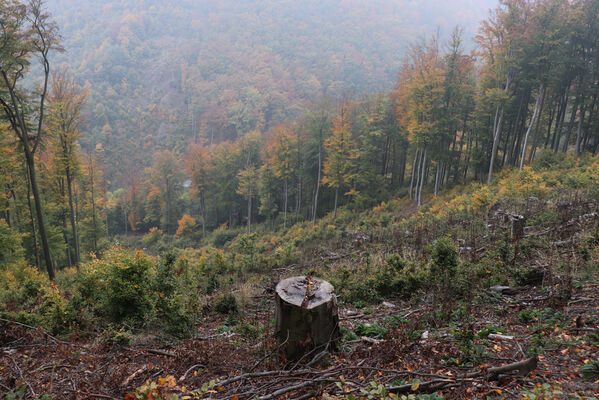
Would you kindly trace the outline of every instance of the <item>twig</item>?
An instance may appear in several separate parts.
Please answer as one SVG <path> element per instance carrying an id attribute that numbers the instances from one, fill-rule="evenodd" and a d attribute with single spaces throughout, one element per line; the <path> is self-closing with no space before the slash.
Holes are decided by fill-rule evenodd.
<path id="1" fill-rule="evenodd" d="M 0 318 L 0 322 L 1 321 L 14 324 L 20 326 L 34 330 L 38 330 L 38 327 L 33 326 L 29 325 L 19 322 L 2 318 Z M 69 345 L 69 343 L 65 341 L 59 339 L 53 336 L 46 332 L 42 329 L 41 332 L 46 336 L 55 341 L 60 343 Z"/>
<path id="2" fill-rule="evenodd" d="M 13 357 L 9 356 L 9 357 L 13 363 L 18 373 L 21 380 L 22 381 L 26 384 L 31 393 L 33 398 L 35 398 L 37 395 L 30 384 L 29 383 L 24 377 L 21 370 L 16 362 Z"/>
<path id="3" fill-rule="evenodd" d="M 323 375 L 317 378 L 290 386 L 280 389 L 268 395 L 263 396 L 259 397 L 260 400 L 264 400 L 275 399 L 283 395 L 292 391 L 300 389 L 313 384 L 317 382 L 325 381 L 329 378 L 337 374 L 337 370 Z"/>
<path id="4" fill-rule="evenodd" d="M 102 394 L 90 393 L 78 390 L 75 390 L 67 388 L 69 391 L 79 394 L 89 397 L 96 398 L 101 398 L 113 400 L 118 400 L 117 398 L 107 395 Z"/>
<path id="5" fill-rule="evenodd" d="M 289 329 L 287 332 L 287 336 L 284 342 L 281 343 L 276 349 L 269 353 L 252 366 L 248 372 L 252 372 L 253 371 L 265 360 L 277 352 L 288 342 L 289 336 Z"/>
<path id="6" fill-rule="evenodd" d="M 146 349 L 147 352 L 153 354 L 165 356 L 170 357 L 176 357 L 176 354 L 161 350 L 157 349 Z"/>
<path id="7" fill-rule="evenodd" d="M 206 366 L 202 364 L 196 364 L 192 366 L 184 373 L 184 375 L 178 380 L 183 381 L 184 381 L 189 373 L 193 370 L 194 370 L 199 367 L 205 368 L 204 367 Z"/>

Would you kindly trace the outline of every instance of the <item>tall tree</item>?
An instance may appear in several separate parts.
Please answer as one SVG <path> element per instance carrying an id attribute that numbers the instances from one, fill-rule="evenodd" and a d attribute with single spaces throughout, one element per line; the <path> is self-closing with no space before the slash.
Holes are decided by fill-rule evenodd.
<path id="1" fill-rule="evenodd" d="M 45 113 L 46 99 L 50 74 L 50 55 L 53 50 L 60 50 L 58 29 L 49 15 L 44 10 L 42 0 L 30 0 L 26 5 L 16 0 L 5 0 L 0 3 L 0 73 L 1 77 L 0 96 L 0 106 L 4 116 L 9 122 L 11 129 L 21 143 L 33 194 L 39 229 L 47 272 L 52 281 L 55 277 L 54 264 L 52 258 L 36 170 L 36 162 L 35 157 L 44 136 L 43 130 Z M 26 82 L 29 71 L 38 69 L 30 69 L 32 58 L 40 61 L 41 85 L 34 90 L 27 89 Z"/>
<path id="2" fill-rule="evenodd" d="M 78 270 L 81 261 L 78 228 L 77 230 L 77 218 L 74 205 L 73 190 L 75 175 L 79 170 L 80 164 L 77 152 L 77 141 L 81 136 L 82 117 L 81 113 L 86 101 L 87 93 L 86 89 L 81 89 L 67 73 L 66 69 L 61 69 L 52 76 L 50 93 L 48 97 L 49 115 L 47 126 L 51 136 L 56 139 L 58 161 L 66 179 L 66 185 L 69 208 L 70 222 L 73 239 L 74 255 L 74 262 Z"/>
<path id="3" fill-rule="evenodd" d="M 207 148 L 200 144 L 196 144 L 189 147 L 185 160 L 185 164 L 187 173 L 191 181 L 191 193 L 192 199 L 197 200 L 199 205 L 200 214 L 202 222 L 202 231 L 204 238 L 206 234 L 206 201 L 205 201 L 209 183 L 209 177 L 211 158 Z"/>
<path id="4" fill-rule="evenodd" d="M 265 148 L 266 158 L 269 163 L 273 168 L 273 171 L 276 177 L 283 181 L 284 187 L 284 204 L 283 208 L 284 214 L 284 229 L 286 229 L 287 223 L 289 183 L 296 171 L 297 161 L 297 136 L 289 127 L 280 125 L 271 131 L 269 140 Z"/>
<path id="5" fill-rule="evenodd" d="M 340 106 L 337 114 L 332 118 L 332 128 L 331 135 L 325 140 L 324 145 L 327 155 L 324 164 L 324 174 L 322 182 L 335 190 L 334 209 L 334 216 L 336 219 L 339 195 L 339 191 L 349 183 L 348 179 L 351 173 L 351 164 L 356 154 L 355 144 L 352 138 L 350 126 L 350 119 L 351 113 L 349 100 L 345 100 Z"/>

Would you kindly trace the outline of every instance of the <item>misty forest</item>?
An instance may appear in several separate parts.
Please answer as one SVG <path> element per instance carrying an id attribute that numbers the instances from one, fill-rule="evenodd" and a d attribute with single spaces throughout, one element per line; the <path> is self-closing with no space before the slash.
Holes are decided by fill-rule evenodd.
<path id="1" fill-rule="evenodd" d="M 0 397 L 7 399 L 113 399 L 146 400 L 213 399 L 387 399 L 410 400 L 477 399 L 599 399 L 599 0 L 278 0 L 164 0 L 0 0 Z"/>

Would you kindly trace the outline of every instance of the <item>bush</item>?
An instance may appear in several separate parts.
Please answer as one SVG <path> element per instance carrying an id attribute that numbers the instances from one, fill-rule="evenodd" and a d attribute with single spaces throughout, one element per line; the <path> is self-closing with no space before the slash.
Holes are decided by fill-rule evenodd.
<path id="1" fill-rule="evenodd" d="M 109 326 L 102 334 L 102 339 L 101 337 L 102 342 L 113 345 L 126 346 L 130 345 L 131 341 L 132 341 L 132 337 L 131 333 L 127 331 L 123 328 L 116 328 L 113 326 Z"/>
<path id="2" fill-rule="evenodd" d="M 355 334 L 358 336 L 363 336 L 372 337 L 379 336 L 383 337 L 387 334 L 387 329 L 375 323 L 370 325 L 366 324 L 358 323 L 354 329 Z"/>
<path id="3" fill-rule="evenodd" d="M 177 256 L 173 253 L 168 253 L 163 256 L 162 262 L 157 267 L 155 283 L 155 291 L 157 295 L 156 306 L 159 320 L 163 322 L 166 332 L 174 336 L 181 337 L 187 336 L 194 328 L 197 306 L 197 302 L 192 297 L 196 291 L 186 285 L 181 275 L 187 266 L 185 262 L 181 261 L 177 264 Z"/>
<path id="4" fill-rule="evenodd" d="M 227 294 L 222 294 L 218 296 L 215 300 L 214 305 L 214 309 L 218 312 L 224 314 L 232 314 L 237 312 L 238 308 L 237 301 L 234 295 L 230 293 L 225 293 Z"/>
<path id="5" fill-rule="evenodd" d="M 231 241 L 236 237 L 237 237 L 240 232 L 241 231 L 224 229 L 220 229 L 214 232 L 213 241 L 213 245 L 218 248 L 222 248 L 226 244 Z"/>
<path id="6" fill-rule="evenodd" d="M 32 308 L 35 304 L 40 302 L 45 292 L 49 285 L 49 281 L 45 274 L 40 273 L 35 267 L 26 266 L 22 263 L 17 263 L 9 266 L 4 270 L 0 270 L 0 310 L 12 311 L 17 310 L 27 310 Z"/>
<path id="7" fill-rule="evenodd" d="M 107 301 L 107 309 L 110 319 L 116 322 L 127 322 L 137 326 L 141 325 L 146 321 L 148 316 L 153 310 L 153 304 L 151 296 L 152 290 L 152 264 L 150 259 L 139 251 L 133 256 L 125 252 L 122 253 L 120 259 L 110 264 L 108 272 Z"/>

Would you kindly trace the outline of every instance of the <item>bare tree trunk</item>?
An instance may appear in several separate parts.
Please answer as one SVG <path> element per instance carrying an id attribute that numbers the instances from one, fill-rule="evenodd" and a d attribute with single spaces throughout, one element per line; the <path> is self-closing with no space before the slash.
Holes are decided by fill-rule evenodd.
<path id="1" fill-rule="evenodd" d="M 519 168 L 522 170 L 525 161 L 528 142 L 529 136 L 533 126 L 534 126 L 538 113 L 541 99 L 544 95 L 544 87 L 541 83 L 536 99 L 534 111 L 528 128 L 525 135 L 525 138 L 522 150 L 521 159 Z"/>
<path id="2" fill-rule="evenodd" d="M 318 168 L 316 185 L 314 199 L 313 208 L 312 223 L 315 224 L 317 213 L 318 204 L 319 190 L 321 178 L 322 160 L 322 147 L 319 142 L 318 161 Z"/>
<path id="3" fill-rule="evenodd" d="M 247 224 L 248 236 L 251 232 L 251 224 L 252 204 L 252 189 L 251 184 L 249 188 L 248 208 L 248 220 Z"/>
<path id="4" fill-rule="evenodd" d="M 583 105 L 582 110 L 579 119 L 577 131 L 576 152 L 576 156 L 579 158 L 582 152 L 581 148 L 582 138 L 582 125 L 585 117 L 586 111 L 586 109 Z"/>
<path id="5" fill-rule="evenodd" d="M 39 249 L 39 241 L 38 236 L 37 229 L 35 225 L 35 220 L 32 203 L 31 202 L 31 187 L 29 173 L 27 173 L 27 199 L 29 212 L 30 214 L 32 231 L 33 235 L 34 243 L 34 253 L 36 261 L 36 265 L 38 269 L 41 269 L 41 259 Z"/>
<path id="6" fill-rule="evenodd" d="M 496 155 L 499 142 L 499 138 L 502 127 L 504 110 L 504 106 L 502 104 L 499 114 L 498 121 L 496 129 L 494 133 L 492 150 L 487 183 L 489 184 L 491 183 Z"/>
<path id="7" fill-rule="evenodd" d="M 441 163 L 439 161 L 436 166 L 435 182 L 434 189 L 434 196 L 436 197 L 438 193 L 439 185 L 440 167 Z"/>
<path id="8" fill-rule="evenodd" d="M 421 167 L 422 175 L 420 181 L 420 183 L 418 193 L 418 206 L 422 206 L 422 192 L 424 184 L 425 178 L 426 167 L 427 155 L 427 149 L 425 144 L 423 155 L 423 159 Z"/>
<path id="9" fill-rule="evenodd" d="M 66 168 L 67 189 L 68 199 L 70 211 L 70 222 L 73 235 L 73 240 L 75 251 L 75 257 L 74 261 L 77 269 L 79 272 L 80 264 L 80 250 L 78 234 L 77 226 L 76 221 L 76 215 L 74 206 L 73 202 L 72 179 L 72 174 L 69 167 Z"/>
<path id="10" fill-rule="evenodd" d="M 409 194 L 410 199 L 414 198 L 413 197 L 414 177 L 414 176 L 416 169 L 416 165 L 418 157 L 419 150 L 417 147 L 415 154 L 413 164 L 412 166 L 411 177 L 410 187 Z"/>
<path id="11" fill-rule="evenodd" d="M 93 236 L 93 243 L 94 253 L 97 253 L 97 231 L 96 208 L 95 199 L 94 176 L 94 169 L 92 166 L 90 171 L 91 183 L 91 191 L 92 213 L 92 222 L 94 231 Z M 90 156 L 90 166 L 92 161 Z"/>
<path id="12" fill-rule="evenodd" d="M 42 241 L 43 252 L 47 270 L 50 280 L 54 281 L 55 277 L 54 265 L 50 250 L 42 208 L 41 199 L 38 187 L 33 155 L 26 151 L 27 157 L 28 169 L 30 177 L 31 186 L 34 198 L 40 234 Z"/>
<path id="13" fill-rule="evenodd" d="M 543 113 L 545 104 L 546 94 L 546 90 L 544 90 L 538 115 L 536 125 L 535 132 L 533 136 L 533 142 L 532 140 L 531 150 L 528 157 L 528 165 L 532 162 L 536 151 L 539 132 Z"/>
<path id="14" fill-rule="evenodd" d="M 286 178 L 284 182 L 284 225 L 284 229 L 286 229 L 287 219 L 288 196 L 288 179 Z"/>
<path id="15" fill-rule="evenodd" d="M 335 220 L 337 215 L 337 211 L 338 195 L 339 189 L 337 186 L 335 191 L 334 208 L 334 218 Z"/>
<path id="16" fill-rule="evenodd" d="M 202 209 L 201 214 L 202 212 L 202 230 L 203 238 L 207 237 L 206 236 L 206 210 L 204 193 L 202 192 L 200 201 Z"/>

